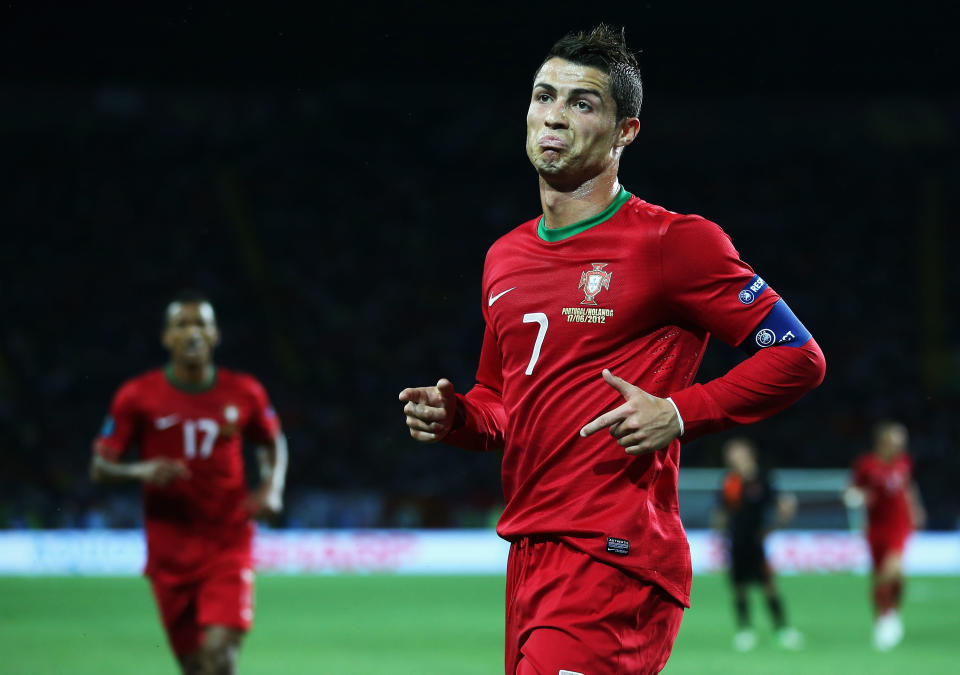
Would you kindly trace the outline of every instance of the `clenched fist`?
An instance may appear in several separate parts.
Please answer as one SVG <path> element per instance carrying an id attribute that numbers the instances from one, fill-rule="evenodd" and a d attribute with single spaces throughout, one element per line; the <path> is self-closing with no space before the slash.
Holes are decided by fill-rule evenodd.
<path id="1" fill-rule="evenodd" d="M 442 377 L 435 386 L 404 389 L 399 395 L 399 400 L 406 403 L 403 409 L 406 416 L 406 423 L 413 438 L 422 442 L 436 442 L 445 437 L 452 427 L 457 407 L 453 384 L 448 380 Z"/>

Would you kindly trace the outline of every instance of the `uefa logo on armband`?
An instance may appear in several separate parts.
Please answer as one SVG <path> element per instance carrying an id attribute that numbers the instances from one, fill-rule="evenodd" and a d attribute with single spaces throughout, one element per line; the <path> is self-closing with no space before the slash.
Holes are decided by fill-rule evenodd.
<path id="1" fill-rule="evenodd" d="M 739 292 L 738 297 L 739 301 L 745 305 L 749 305 L 753 303 L 759 294 L 763 292 L 767 285 L 765 281 L 759 275 L 755 275 L 747 285 Z"/>
<path id="2" fill-rule="evenodd" d="M 773 345 L 777 339 L 775 334 L 771 329 L 764 328 L 757 333 L 755 339 L 756 344 L 761 348 Z"/>

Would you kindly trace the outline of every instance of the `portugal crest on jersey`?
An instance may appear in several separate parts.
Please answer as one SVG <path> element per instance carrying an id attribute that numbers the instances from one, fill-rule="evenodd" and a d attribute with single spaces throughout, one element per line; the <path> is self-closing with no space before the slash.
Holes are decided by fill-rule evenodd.
<path id="1" fill-rule="evenodd" d="M 604 268 L 610 263 L 592 263 L 593 270 L 583 271 L 579 282 L 578 289 L 582 289 L 585 297 L 580 303 L 582 305 L 595 305 L 599 304 L 593 298 L 604 289 L 609 289 L 612 276 L 612 272 L 604 271 Z"/>
<path id="2" fill-rule="evenodd" d="M 223 419 L 224 423 L 221 428 L 221 434 L 225 436 L 232 436 L 236 434 L 238 430 L 239 410 L 237 406 L 231 403 L 231 404 L 226 405 L 223 411 Z"/>

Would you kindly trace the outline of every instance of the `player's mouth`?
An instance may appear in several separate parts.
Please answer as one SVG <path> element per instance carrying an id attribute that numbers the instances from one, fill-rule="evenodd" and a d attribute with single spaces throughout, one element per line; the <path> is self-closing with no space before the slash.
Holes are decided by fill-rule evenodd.
<path id="1" fill-rule="evenodd" d="M 188 355 L 197 355 L 202 351 L 203 347 L 203 339 L 190 339 L 185 342 L 184 347 L 184 352 Z"/>
<path id="2" fill-rule="evenodd" d="M 560 137 L 551 135 L 545 135 L 538 138 L 537 143 L 539 148 L 544 152 L 548 151 L 561 152 L 567 149 L 567 144 Z"/>

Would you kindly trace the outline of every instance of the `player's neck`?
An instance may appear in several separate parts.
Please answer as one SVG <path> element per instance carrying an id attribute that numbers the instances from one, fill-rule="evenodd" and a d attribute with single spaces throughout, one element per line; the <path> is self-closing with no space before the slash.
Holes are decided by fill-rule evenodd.
<path id="1" fill-rule="evenodd" d="M 593 217 L 605 210 L 612 203 L 619 193 L 621 188 L 615 171 L 607 171 L 570 189 L 549 183 L 541 176 L 540 181 L 540 194 L 544 217 L 544 226 L 548 229 L 555 229 L 565 227 Z"/>
<path id="2" fill-rule="evenodd" d="M 196 364 L 171 361 L 167 368 L 168 377 L 174 385 L 183 388 L 197 390 L 211 387 L 216 375 L 215 367 L 211 362 Z"/>

